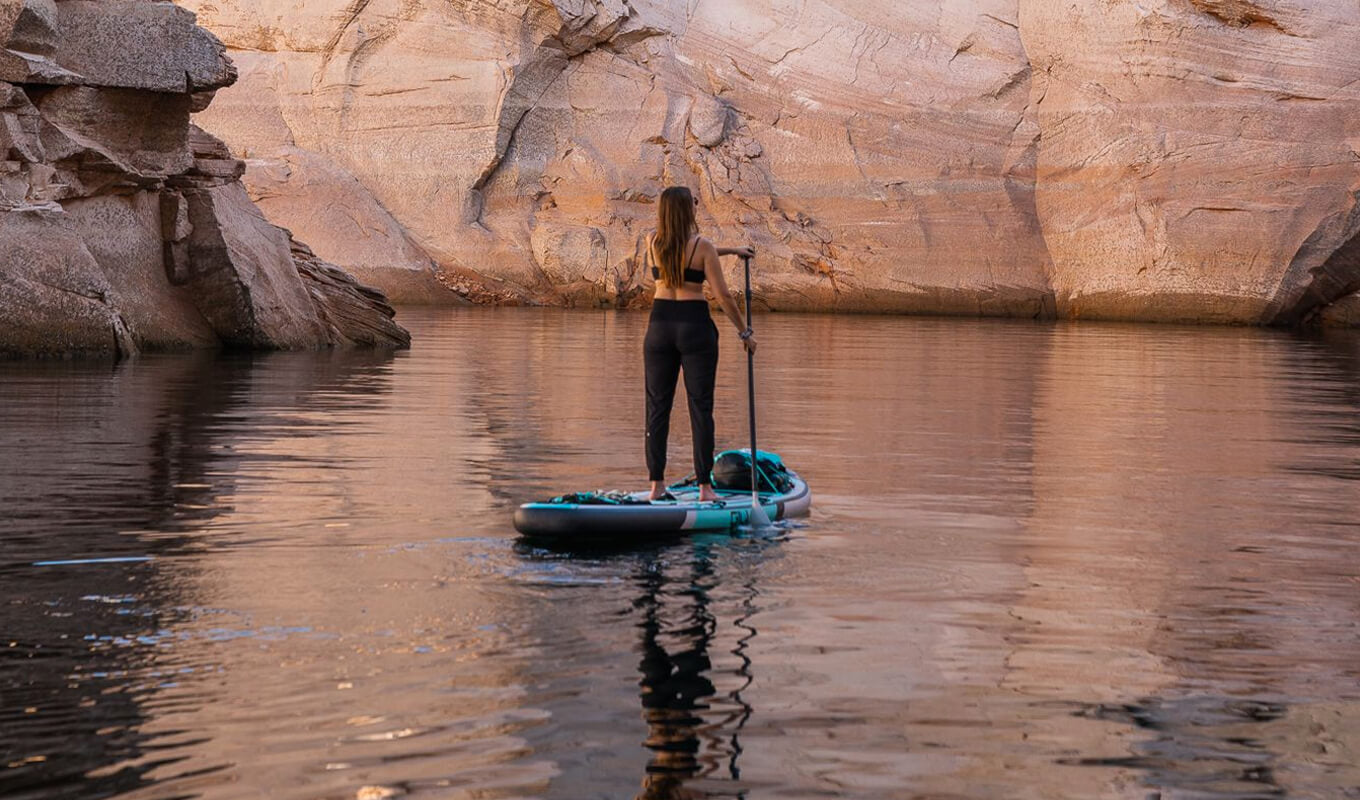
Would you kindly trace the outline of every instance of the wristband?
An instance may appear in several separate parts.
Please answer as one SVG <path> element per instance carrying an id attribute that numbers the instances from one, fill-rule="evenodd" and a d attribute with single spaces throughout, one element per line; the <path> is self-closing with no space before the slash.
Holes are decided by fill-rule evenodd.
<path id="1" fill-rule="evenodd" d="M 743 331 L 738 334 L 740 340 L 745 341 L 749 340 L 754 334 L 754 331 L 748 327 Z"/>

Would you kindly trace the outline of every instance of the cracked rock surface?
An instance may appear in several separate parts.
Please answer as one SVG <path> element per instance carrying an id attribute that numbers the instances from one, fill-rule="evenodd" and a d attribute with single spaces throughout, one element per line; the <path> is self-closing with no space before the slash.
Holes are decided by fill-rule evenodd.
<path id="1" fill-rule="evenodd" d="M 201 23 L 224 39 L 241 77 L 196 119 L 247 161 L 246 186 L 271 219 L 299 232 L 317 252 L 403 299 L 438 299 L 441 289 L 426 279 L 433 264 L 442 282 L 479 301 L 628 306 L 647 298 L 639 253 L 662 187 L 677 182 L 698 190 L 701 227 L 721 243 L 753 243 L 761 301 L 774 308 L 1266 323 L 1354 319 L 1332 308 L 1360 288 L 1360 47 L 1360 8 L 1351 0 L 1145 0 L 1139 3 L 1058 4 L 1045 0 L 798 0 L 189 0 Z"/>
<path id="2" fill-rule="evenodd" d="M 239 181 L 246 167 L 220 141 L 190 123 L 190 116 L 237 76 L 218 39 L 195 24 L 193 13 L 170 3 L 139 0 L 6 0 L 0 6 L 0 315 L 0 357 L 124 356 L 143 351 L 222 347 L 299 349 L 353 345 L 399 347 L 410 343 L 382 296 L 300 250 L 288 232 L 266 221 Z"/>

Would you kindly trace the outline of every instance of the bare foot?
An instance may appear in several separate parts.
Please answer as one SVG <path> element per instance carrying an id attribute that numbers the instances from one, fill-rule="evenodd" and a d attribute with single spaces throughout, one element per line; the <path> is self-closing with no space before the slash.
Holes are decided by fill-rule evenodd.
<path id="1" fill-rule="evenodd" d="M 650 488 L 649 501 L 654 501 L 664 499 L 667 493 L 667 489 L 662 481 L 651 481 Z"/>
<path id="2" fill-rule="evenodd" d="M 700 494 L 699 498 L 700 502 L 715 502 L 721 499 L 719 495 L 712 489 L 710 485 L 705 484 L 700 486 Z"/>

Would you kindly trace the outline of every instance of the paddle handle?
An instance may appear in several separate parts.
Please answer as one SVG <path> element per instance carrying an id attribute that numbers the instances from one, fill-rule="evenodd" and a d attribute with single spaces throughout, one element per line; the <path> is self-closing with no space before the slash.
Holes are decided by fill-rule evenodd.
<path id="1" fill-rule="evenodd" d="M 754 369 L 754 355 L 749 349 L 747 353 L 748 369 L 748 400 L 749 408 L 751 476 L 753 499 L 753 504 L 758 496 L 757 443 L 757 432 Z M 750 256 L 743 256 L 745 276 L 745 296 L 746 326 L 748 330 L 752 330 L 752 297 L 750 271 Z"/>

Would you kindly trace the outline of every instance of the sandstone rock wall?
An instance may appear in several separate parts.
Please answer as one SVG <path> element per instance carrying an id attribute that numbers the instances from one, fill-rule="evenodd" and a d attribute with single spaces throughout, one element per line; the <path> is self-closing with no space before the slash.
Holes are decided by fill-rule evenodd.
<path id="1" fill-rule="evenodd" d="M 1021 0 L 1021 32 L 1034 72 L 1031 95 L 1039 127 L 1037 190 L 1039 218 L 1053 264 L 1053 283 L 1062 311 L 1071 316 L 1203 321 L 1296 322 L 1360 287 L 1360 263 L 1344 252 L 1359 247 L 1360 217 L 1355 211 L 1360 174 L 1360 5 L 1348 1 L 1198 0 L 1061 5 L 1041 0 Z"/>
<path id="2" fill-rule="evenodd" d="M 410 342 L 381 296 L 350 282 L 324 277 L 311 264 L 296 261 L 290 234 L 266 221 L 239 183 L 244 167 L 221 142 L 190 124 L 190 116 L 237 76 L 218 39 L 196 25 L 193 13 L 170 3 L 145 0 L 6 0 L 0 6 L 0 307 L 0 356 L 95 354 L 124 355 L 141 351 L 219 346 L 301 348 L 355 344 L 403 346 Z"/>
<path id="3" fill-rule="evenodd" d="M 699 3 L 668 0 L 190 0 L 202 23 L 223 37 L 241 70 L 241 81 L 198 118 L 250 164 L 245 181 L 270 217 L 305 234 L 321 254 L 383 285 L 424 291 L 411 277 L 433 262 L 453 286 L 482 299 L 627 304 L 645 296 L 638 255 L 661 187 L 678 182 L 699 190 L 703 229 L 724 242 L 750 241 L 759 249 L 757 289 L 774 307 L 1239 322 L 1300 322 L 1360 288 L 1360 47 L 1360 8 L 1351 0 L 1121 0 L 1074 4 L 1039 0 L 729 0 Z"/>
<path id="4" fill-rule="evenodd" d="M 1029 80 L 1013 2 L 928 3 L 729 0 L 719 3 L 511 0 L 499 3 L 438 0 L 307 1 L 216 0 L 190 4 L 232 50 L 242 81 L 198 118 L 250 164 L 246 181 L 268 214 L 312 241 L 319 254 L 345 265 L 409 264 L 412 252 L 425 254 L 458 284 L 499 296 L 568 303 L 627 303 L 641 294 L 640 246 L 662 187 L 680 182 L 698 189 L 704 230 L 727 242 L 750 241 L 760 250 L 758 286 L 767 302 L 780 308 L 905 310 L 1035 315 L 1051 308 L 1047 256 L 1034 219 L 1032 132 L 1025 126 Z M 349 226 L 328 222 L 337 204 L 351 213 Z"/>

